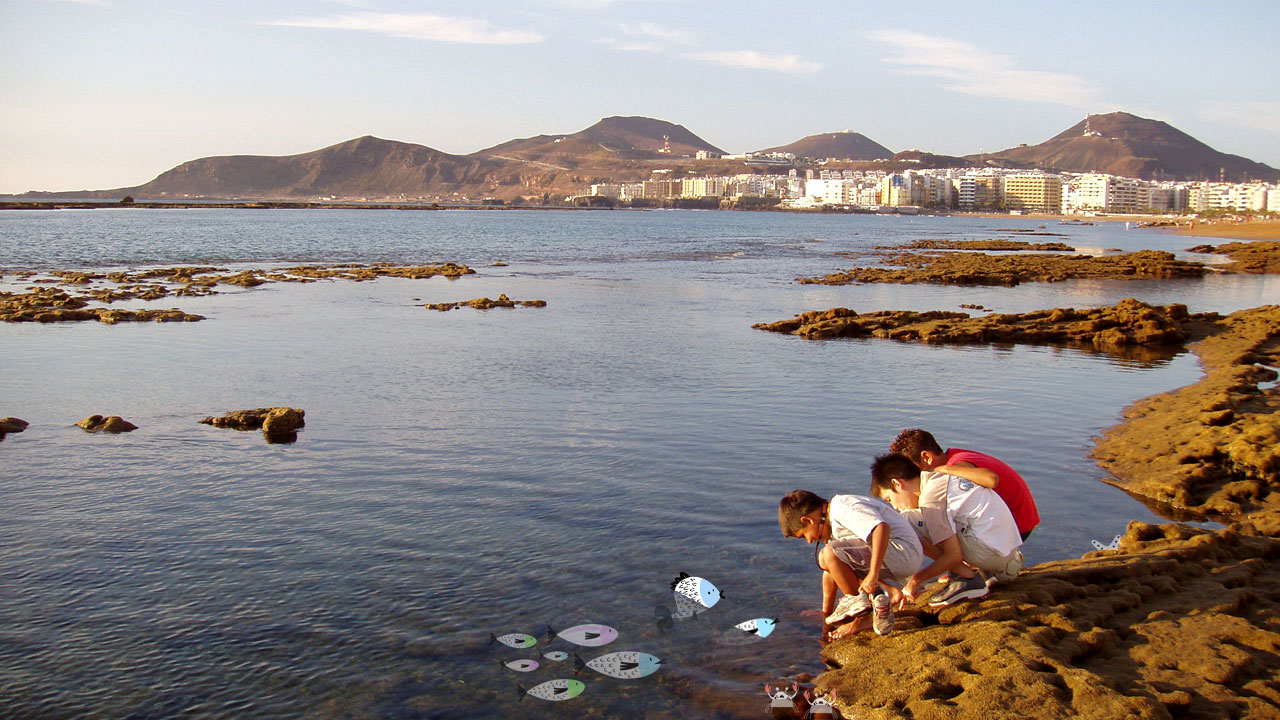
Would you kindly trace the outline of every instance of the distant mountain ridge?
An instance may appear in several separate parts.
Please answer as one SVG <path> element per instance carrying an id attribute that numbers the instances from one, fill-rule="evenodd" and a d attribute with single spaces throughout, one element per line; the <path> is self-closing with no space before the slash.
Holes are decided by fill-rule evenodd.
<path id="1" fill-rule="evenodd" d="M 632 182 L 656 177 L 765 173 L 770 169 L 745 167 L 741 161 L 691 159 L 699 150 L 720 155 L 722 151 L 682 126 L 653 118 L 614 116 L 575 133 L 516 139 L 466 155 L 453 155 L 426 146 L 365 136 L 294 156 L 216 156 L 187 161 L 139 186 L 108 190 L 59 193 L 31 193 L 27 196 L 159 199 L 311 199 L 320 198 L 477 200 L 484 197 L 547 203 L 583 191 L 593 183 Z M 1165 123 L 1122 113 L 1093 115 L 1043 143 L 962 158 L 915 151 L 893 152 L 860 134 L 851 132 L 816 134 L 769 150 L 822 160 L 831 158 L 880 169 L 998 165 L 1075 172 L 1099 172 L 1151 179 L 1184 180 L 1263 180 L 1280 183 L 1279 170 L 1238 156 L 1221 153 Z"/>
<path id="2" fill-rule="evenodd" d="M 1163 122 L 1139 117 L 1128 113 L 1116 112 L 1090 116 L 1065 131 L 1037 145 L 1017 147 L 986 155 L 970 155 L 965 158 L 975 162 L 993 161 L 1019 167 L 1034 167 L 1052 171 L 1095 172 L 1154 180 L 1197 180 L 1241 182 L 1251 180 L 1280 181 L 1280 170 L 1239 156 L 1220 152 Z"/>
<path id="3" fill-rule="evenodd" d="M 885 160 L 893 158 L 894 154 L 891 150 L 859 133 L 848 131 L 825 133 L 808 136 L 790 144 L 756 151 L 762 153 L 789 153 L 799 157 L 848 161 L 864 161 Z"/>

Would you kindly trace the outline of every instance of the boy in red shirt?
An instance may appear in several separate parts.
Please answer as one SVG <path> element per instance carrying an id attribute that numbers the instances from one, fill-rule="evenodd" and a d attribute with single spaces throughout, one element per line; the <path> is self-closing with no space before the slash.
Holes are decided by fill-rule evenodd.
<path id="1" fill-rule="evenodd" d="M 943 451 L 933 436 L 927 431 L 916 428 L 903 430 L 890 445 L 890 451 L 903 454 L 923 471 L 934 471 L 967 479 L 979 485 L 993 489 L 1005 502 L 1013 516 L 1022 540 L 1025 541 L 1040 521 L 1036 505 L 1025 480 L 1012 468 L 998 459 L 982 453 L 956 448 Z"/>

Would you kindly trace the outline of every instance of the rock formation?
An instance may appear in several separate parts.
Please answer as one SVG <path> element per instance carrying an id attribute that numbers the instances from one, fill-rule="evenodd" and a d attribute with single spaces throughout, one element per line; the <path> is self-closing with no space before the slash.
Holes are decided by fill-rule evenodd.
<path id="1" fill-rule="evenodd" d="M 207 417 L 198 422 L 218 427 L 240 430 L 254 430 L 261 429 L 268 443 L 285 443 L 297 441 L 297 430 L 305 426 L 305 410 L 285 407 L 271 407 L 245 410 L 233 411 L 219 417 Z"/>
<path id="2" fill-rule="evenodd" d="M 1070 279 L 1093 278 L 1143 279 L 1200 278 L 1208 271 L 1202 263 L 1177 260 L 1172 253 L 1151 250 L 1104 256 L 1046 254 L 1040 255 L 994 255 L 970 252 L 908 253 L 889 254 L 884 263 L 900 267 L 862 267 L 814 278 L 802 278 L 797 281 L 802 284 L 841 285 L 855 283 L 926 283 L 956 285 L 991 285 L 1011 287 L 1024 282 L 1056 282 Z"/>
<path id="3" fill-rule="evenodd" d="M 441 311 L 447 311 L 464 306 L 482 310 L 497 308 L 513 308 L 518 306 L 539 307 L 545 307 L 547 303 L 542 300 L 514 301 L 504 294 L 500 294 L 496 300 L 485 297 L 449 303 L 429 303 L 424 306 L 429 309 Z"/>
<path id="4" fill-rule="evenodd" d="M 1230 257 L 1232 262 L 1216 267 L 1227 272 L 1254 274 L 1280 274 L 1280 241 L 1261 241 L 1228 243 L 1215 247 L 1211 245 L 1200 245 L 1188 249 L 1189 252 L 1220 254 Z"/>
<path id="5" fill-rule="evenodd" d="M 99 432 L 116 433 L 129 432 L 137 429 L 136 425 L 118 416 L 105 416 L 95 414 L 83 419 L 75 424 L 89 432 Z"/>
<path id="6" fill-rule="evenodd" d="M 12 417 L 0 418 L 0 440 L 3 440 L 8 433 L 22 433 L 29 425 L 26 421 Z"/>

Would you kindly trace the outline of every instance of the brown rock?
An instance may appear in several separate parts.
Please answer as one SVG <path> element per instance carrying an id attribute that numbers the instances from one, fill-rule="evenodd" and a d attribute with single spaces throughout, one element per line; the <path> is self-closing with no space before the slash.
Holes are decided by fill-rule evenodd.
<path id="1" fill-rule="evenodd" d="M 1229 243 L 1216 247 L 1209 245 L 1202 245 L 1189 248 L 1188 252 L 1214 253 L 1226 255 L 1231 258 L 1232 262 L 1214 268 L 1224 272 L 1255 274 L 1280 274 L 1280 241 L 1260 241 L 1258 242 L 1241 242 Z"/>
<path id="2" fill-rule="evenodd" d="M 117 416 L 110 416 L 92 415 L 76 423 L 78 426 L 89 432 L 99 432 L 116 433 L 129 432 L 137 429 L 137 426 Z"/>
<path id="3" fill-rule="evenodd" d="M 270 407 L 229 412 L 221 417 L 207 417 L 198 422 L 219 427 L 241 430 L 251 430 L 262 429 L 268 442 L 291 442 L 296 440 L 296 431 L 305 426 L 305 410 L 285 407 Z"/>
<path id="4" fill-rule="evenodd" d="M 10 417 L 0 418 L 0 433 L 21 433 L 30 425 L 27 422 L 18 418 Z"/>
<path id="5" fill-rule="evenodd" d="M 513 308 L 518 306 L 537 307 L 546 307 L 546 302 L 542 300 L 514 301 L 504 294 L 500 294 L 499 299 L 490 299 L 486 297 L 449 303 L 428 303 L 423 307 L 440 311 L 447 311 L 464 306 L 482 310 L 497 308 Z"/>
<path id="6" fill-rule="evenodd" d="M 1102 256 L 1070 255 L 993 255 L 969 252 L 921 253 L 895 253 L 886 258 L 886 264 L 901 266 L 897 269 L 882 267 L 857 268 L 819 278 L 801 278 L 799 283 L 838 285 L 854 283 L 917 283 L 1013 286 L 1030 281 L 1051 282 L 1082 278 L 1197 278 L 1205 275 L 1206 269 L 1202 263 L 1177 260 L 1171 252 L 1145 250 L 1132 253 Z"/>
<path id="7" fill-rule="evenodd" d="M 1175 524 L 1159 526 L 1133 522 L 1117 550 L 1089 553 L 1082 559 L 1047 563 L 1030 568 L 1013 583 L 997 585 L 987 598 L 941 609 L 928 608 L 926 597 L 899 614 L 898 629 L 883 638 L 866 631 L 826 646 L 823 657 L 837 668 L 816 679 L 819 690 L 837 690 L 837 704 L 846 717 L 871 718 L 910 717 L 920 720 L 963 718 L 1167 718 L 1171 712 L 1187 717 L 1280 717 L 1280 690 L 1275 683 L 1280 665 L 1280 542 L 1247 525 L 1212 531 Z"/>

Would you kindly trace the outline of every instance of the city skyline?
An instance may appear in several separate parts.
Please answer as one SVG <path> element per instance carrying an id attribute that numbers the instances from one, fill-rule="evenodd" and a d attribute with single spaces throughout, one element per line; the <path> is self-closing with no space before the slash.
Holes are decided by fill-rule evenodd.
<path id="1" fill-rule="evenodd" d="M 1215 148 L 1280 168 L 1280 95 L 1266 76 L 1280 56 L 1269 29 L 1280 19 L 1280 6 L 1245 2 L 1229 16 L 1204 17 L 1202 8 L 1176 2 L 1152 10 L 1151 5 L 1079 2 L 1066 14 L 1004 2 L 921 13 L 862 5 L 732 3 L 671 0 L 536 0 L 472 3 L 292 0 L 263 6 L 236 1 L 211 8 L 119 0 L 4 0 L 0 36 L 6 45 L 0 144 L 0 193 L 114 188 L 141 184 L 183 161 L 214 155 L 292 155 L 369 134 L 461 155 L 532 134 L 574 133 L 609 115 L 642 115 L 681 124 L 710 143 L 734 154 L 790 143 L 811 134 L 850 129 L 897 151 L 913 148 L 941 154 L 961 155 L 1042 142 L 1091 114 L 1120 110 L 1167 122 Z"/>

